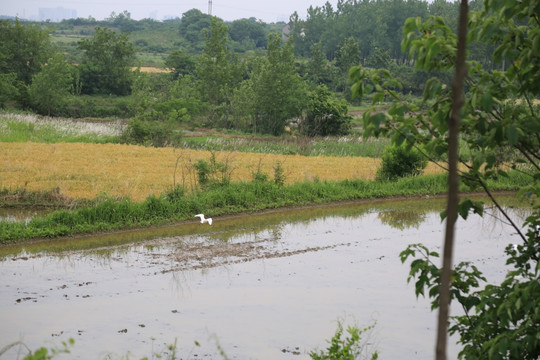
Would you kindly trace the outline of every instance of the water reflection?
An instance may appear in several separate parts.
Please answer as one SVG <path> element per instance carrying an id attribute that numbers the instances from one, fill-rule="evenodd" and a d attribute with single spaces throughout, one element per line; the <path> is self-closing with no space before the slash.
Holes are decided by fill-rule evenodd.
<path id="1" fill-rule="evenodd" d="M 390 226 L 397 229 L 402 230 L 410 228 L 414 228 L 418 229 L 420 225 L 426 218 L 426 212 L 421 212 L 398 210 L 383 210 L 378 213 L 378 217 L 381 221 L 381 222 Z"/>
<path id="2" fill-rule="evenodd" d="M 201 225 L 197 220 L 165 226 L 131 230 L 118 231 L 101 235 L 83 235 L 24 244 L 0 246 L 0 257 L 18 254 L 28 254 L 53 253 L 97 249 L 102 249 L 98 252 L 103 255 L 108 252 L 114 247 L 119 248 L 130 244 L 152 240 L 187 236 L 192 235 L 204 237 L 205 241 L 218 243 L 229 242 L 244 235 L 250 235 L 256 239 L 261 236 L 277 239 L 281 237 L 285 225 L 292 223 L 308 226 L 314 222 L 334 217 L 353 219 L 359 219 L 374 212 L 382 223 L 399 230 L 418 229 L 425 220 L 428 213 L 439 213 L 445 206 L 445 198 L 433 198 L 429 199 L 403 200 L 380 200 L 362 201 L 333 205 L 326 205 L 296 209 L 287 209 L 236 216 L 227 216 L 215 218 L 213 225 Z M 513 198 L 508 197 L 501 200 L 506 208 L 515 208 L 514 212 L 519 211 L 526 211 L 520 203 Z M 489 204 L 488 198 L 479 198 L 482 200 Z M 25 214 L 20 212 L 18 219 Z M 489 208 L 485 212 L 490 216 Z M 497 214 L 495 209 L 491 212 Z"/>
<path id="3" fill-rule="evenodd" d="M 73 238 L 22 246 L 0 262 L 0 338 L 7 342 L 18 339 L 13 335 L 23 334 L 28 345 L 33 348 L 41 346 L 54 335 L 61 342 L 73 336 L 77 342 L 72 354 L 73 358 L 96 358 L 99 352 L 108 350 L 120 354 L 132 353 L 137 358 L 150 354 L 153 346 L 150 339 L 156 339 L 159 346 L 179 340 L 182 355 L 186 344 L 201 343 L 194 354 L 199 358 L 220 358 L 212 341 L 206 341 L 210 334 L 216 334 L 230 358 L 285 359 L 282 349 L 301 349 L 296 359 L 308 359 L 307 353 L 317 347 L 325 347 L 335 328 L 337 317 L 352 317 L 363 327 L 376 319 L 377 347 L 385 359 L 432 359 L 435 315 L 429 311 L 429 302 L 415 297 L 412 285 L 407 285 L 407 266 L 400 263 L 398 255 L 408 244 L 421 241 L 434 250 L 440 248 L 443 236 L 439 213 L 444 206 L 444 199 L 414 201 L 382 201 L 260 213 L 245 217 L 220 217 L 210 226 L 195 222 L 159 228 L 120 232 L 101 236 Z M 475 261 L 491 282 L 504 277 L 504 249 L 513 239 L 512 231 L 492 218 L 471 217 L 468 221 L 458 221 L 456 261 Z M 517 218 L 527 213 L 518 207 L 511 215 Z M 457 354 L 453 347 L 450 358 Z"/>

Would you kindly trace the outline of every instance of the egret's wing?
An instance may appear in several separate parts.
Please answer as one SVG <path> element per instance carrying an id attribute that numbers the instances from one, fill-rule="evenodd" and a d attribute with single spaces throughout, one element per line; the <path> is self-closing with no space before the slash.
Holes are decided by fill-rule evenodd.
<path id="1" fill-rule="evenodd" d="M 209 224 L 212 225 L 212 218 L 209 218 L 207 219 Z"/>

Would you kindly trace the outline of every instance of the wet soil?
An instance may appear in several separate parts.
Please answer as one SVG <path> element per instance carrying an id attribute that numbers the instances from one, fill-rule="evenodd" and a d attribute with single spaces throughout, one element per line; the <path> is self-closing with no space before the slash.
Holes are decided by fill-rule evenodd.
<path id="1" fill-rule="evenodd" d="M 215 219 L 213 224 L 187 223 L 161 229 L 149 229 L 88 238 L 88 249 L 73 250 L 66 241 L 65 250 L 48 251 L 24 244 L 16 254 L 3 257 L 0 263 L 0 337 L 2 346 L 20 339 L 32 349 L 51 344 L 56 346 L 70 338 L 76 339 L 71 358 L 119 358 L 129 353 L 135 358 L 169 351 L 167 345 L 177 343 L 177 357 L 183 359 L 221 359 L 220 348 L 232 359 L 308 359 L 310 350 L 326 348 L 339 320 L 363 327 L 376 322 L 374 330 L 366 334 L 366 347 L 379 350 L 383 358 L 432 359 L 436 314 L 429 312 L 429 300 L 414 297 L 414 285 L 406 282 L 408 267 L 399 261 L 399 253 L 410 243 L 422 242 L 436 251 L 441 247 L 443 225 L 438 214 L 444 202 L 425 200 L 412 202 L 381 202 L 377 204 L 347 204 L 333 207 L 311 208 Z M 515 239 L 511 231 L 490 216 L 482 218 L 471 216 L 469 221 L 458 221 L 456 252 L 457 260 L 474 261 L 491 282 L 504 277 L 504 247 Z M 512 215 L 521 220 L 527 212 L 516 207 Z M 457 347 L 453 345 L 450 357 L 456 357 Z"/>

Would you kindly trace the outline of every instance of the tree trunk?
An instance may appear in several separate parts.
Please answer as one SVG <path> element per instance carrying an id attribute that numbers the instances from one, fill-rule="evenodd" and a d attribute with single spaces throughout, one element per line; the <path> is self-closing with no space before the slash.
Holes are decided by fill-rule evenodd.
<path id="1" fill-rule="evenodd" d="M 436 360 L 446 360 L 446 353 L 448 333 L 448 323 L 450 300 L 450 289 L 452 269 L 452 260 L 454 240 L 454 226 L 457 219 L 459 199 L 458 189 L 459 183 L 458 171 L 457 167 L 458 163 L 458 147 L 459 129 L 461 117 L 461 110 L 464 103 L 463 84 L 466 73 L 466 67 L 465 60 L 468 8 L 468 4 L 467 0 L 461 0 L 459 18 L 457 53 L 455 76 L 452 83 L 452 105 L 449 123 L 449 141 L 448 150 L 449 172 L 447 212 L 445 238 L 443 257 L 443 265 L 441 277 L 439 304 L 438 329 L 436 351 Z"/>

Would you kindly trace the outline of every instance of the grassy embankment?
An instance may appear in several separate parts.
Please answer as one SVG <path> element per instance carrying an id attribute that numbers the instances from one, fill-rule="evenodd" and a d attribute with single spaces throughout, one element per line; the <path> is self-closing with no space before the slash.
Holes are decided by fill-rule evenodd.
<path id="1" fill-rule="evenodd" d="M 87 205 L 77 207 L 73 210 L 59 210 L 43 218 L 35 218 L 27 224 L 0 222 L 0 243 L 7 244 L 33 238 L 62 236 L 80 233 L 143 226 L 193 219 L 193 215 L 200 212 L 213 216 L 281 207 L 367 198 L 387 197 L 400 195 L 413 196 L 444 193 L 446 189 L 446 177 L 433 163 L 425 170 L 429 175 L 392 182 L 374 182 L 373 178 L 381 160 L 375 158 L 346 156 L 340 157 L 219 152 L 215 154 L 218 161 L 227 166 L 226 175 L 231 177 L 231 183 L 200 188 L 193 164 L 200 160 L 208 160 L 210 153 L 202 150 L 155 148 L 115 144 L 98 144 L 66 143 L 48 144 L 32 142 L 1 142 L 0 176 L 3 202 L 12 198 L 51 194 L 53 198 L 67 198 L 85 201 Z M 528 181 L 517 173 L 511 173 L 510 179 L 502 179 L 489 185 L 495 190 L 514 190 Z M 276 184 L 273 180 L 277 163 L 282 167 L 285 184 Z M 65 140 L 72 135 L 73 127 L 69 125 L 64 132 L 71 135 L 55 135 L 50 138 Z M 254 180 L 256 173 L 265 175 L 266 179 Z M 39 141 L 34 124 L 34 141 Z"/>
<path id="2" fill-rule="evenodd" d="M 216 217 L 220 215 L 254 211 L 272 208 L 366 198 L 386 197 L 400 195 L 419 195 L 444 193 L 446 189 L 446 177 L 442 175 L 428 175 L 419 177 L 402 179 L 396 182 L 377 182 L 362 180 L 356 180 L 305 182 L 282 186 L 277 185 L 269 181 L 236 182 L 202 191 L 185 194 L 179 188 L 166 192 L 160 196 L 151 195 L 142 202 L 135 202 L 127 198 L 107 198 L 97 201 L 95 205 L 72 210 L 58 210 L 43 218 L 34 218 L 27 224 L 21 222 L 17 223 L 0 222 L 0 243 L 4 244 L 13 243 L 25 239 L 63 236 L 72 234 L 169 223 L 188 219 L 192 220 L 194 214 L 203 213 Z M 491 188 L 501 190 L 511 190 L 522 185 L 525 179 L 515 172 L 507 179 L 490 184 Z M 469 190 L 463 186 L 464 191 Z"/>

